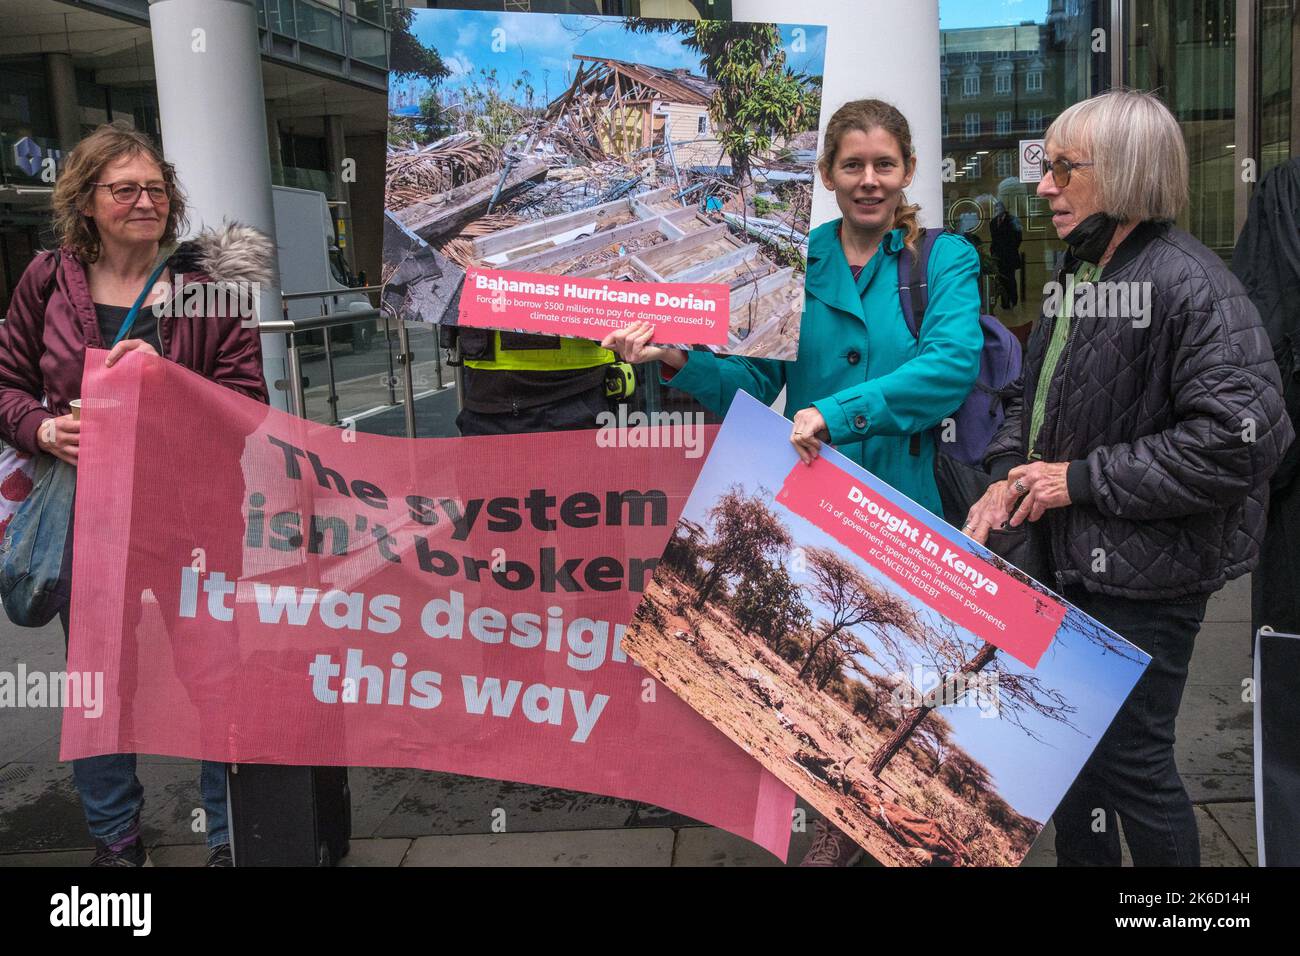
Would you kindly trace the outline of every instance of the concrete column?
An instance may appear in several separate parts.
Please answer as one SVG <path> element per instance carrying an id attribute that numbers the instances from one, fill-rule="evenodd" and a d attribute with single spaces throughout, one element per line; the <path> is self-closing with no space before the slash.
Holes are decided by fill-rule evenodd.
<path id="1" fill-rule="evenodd" d="M 820 143 L 824 138 L 826 122 L 837 107 L 852 99 L 879 98 L 895 105 L 909 121 L 918 162 L 915 178 L 907 191 L 908 200 L 920 204 L 922 225 L 938 227 L 943 225 L 941 111 L 939 73 L 940 42 L 938 0 L 901 3 L 882 0 L 803 0 L 793 8 L 787 0 L 733 0 L 732 14 L 735 21 L 820 24 L 828 27 Z M 832 194 L 815 183 L 811 225 L 815 226 L 841 215 Z"/>
<path id="2" fill-rule="evenodd" d="M 66 155 L 80 139 L 80 109 L 75 80 L 75 73 L 71 54 L 63 52 L 43 53 L 47 89 L 59 146 Z"/>
<path id="3" fill-rule="evenodd" d="M 326 162 L 332 186 L 332 195 L 328 198 L 345 204 L 333 207 L 339 245 L 350 272 L 355 275 L 358 267 L 353 232 L 353 215 L 351 206 L 349 184 L 343 179 L 344 163 L 348 156 L 345 138 L 343 118 L 338 115 L 325 115 L 324 120 L 326 155 Z"/>
<path id="4" fill-rule="evenodd" d="M 175 166 L 189 198 L 191 226 L 219 226 L 224 219 L 237 220 L 275 237 L 264 93 L 253 0 L 148 0 L 164 154 Z M 263 359 L 272 405 L 283 410 L 289 408 L 287 358 L 283 335 L 262 336 Z M 259 318 L 267 322 L 281 317 L 280 289 L 264 287 L 259 303 Z"/>

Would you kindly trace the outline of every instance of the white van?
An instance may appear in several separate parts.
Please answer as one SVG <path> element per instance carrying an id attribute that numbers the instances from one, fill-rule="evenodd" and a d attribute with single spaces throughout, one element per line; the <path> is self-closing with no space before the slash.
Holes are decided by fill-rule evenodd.
<path id="1" fill-rule="evenodd" d="M 272 186 L 281 288 L 283 294 L 339 290 L 337 294 L 321 298 L 290 299 L 288 303 L 288 318 L 296 320 L 320 314 L 323 300 L 329 313 L 368 308 L 372 305 L 364 293 L 347 292 L 352 282 L 336 238 L 333 221 L 325 195 L 321 192 L 282 186 Z M 334 330 L 331 341 L 350 341 L 359 346 L 368 345 L 376 324 L 373 320 Z M 313 335 L 306 342 L 317 338 Z"/>

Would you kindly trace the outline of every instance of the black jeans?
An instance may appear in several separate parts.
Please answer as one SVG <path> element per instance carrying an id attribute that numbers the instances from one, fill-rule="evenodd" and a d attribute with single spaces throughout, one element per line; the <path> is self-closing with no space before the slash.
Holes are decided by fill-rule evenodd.
<path id="1" fill-rule="evenodd" d="M 1076 587 L 1065 591 L 1067 600 L 1153 656 L 1150 664 L 1054 814 L 1058 866 L 1120 866 L 1121 856 L 1118 817 L 1135 866 L 1200 866 L 1199 838 L 1192 805 L 1176 768 L 1174 755 L 1175 725 L 1195 639 L 1206 611 L 1206 597 L 1190 603 L 1143 601 L 1091 594 Z"/>

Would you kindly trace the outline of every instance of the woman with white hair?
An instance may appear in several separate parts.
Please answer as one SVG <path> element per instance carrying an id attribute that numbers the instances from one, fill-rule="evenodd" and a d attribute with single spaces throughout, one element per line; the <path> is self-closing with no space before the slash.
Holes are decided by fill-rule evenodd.
<path id="1" fill-rule="evenodd" d="M 1054 228 L 1069 247 L 1028 345 L 1021 392 L 986 455 L 995 482 L 971 510 L 964 531 L 983 542 L 991 531 L 1037 534 L 1046 556 L 1049 582 L 1067 599 L 1153 656 L 1150 665 L 1055 813 L 1057 861 L 1062 865 L 1120 865 L 1119 818 L 1135 865 L 1199 866 L 1198 834 L 1191 804 L 1174 762 L 1174 729 L 1193 646 L 1209 595 L 1256 564 L 1267 504 L 1268 480 L 1295 434 L 1282 404 L 1278 371 L 1258 315 L 1239 282 L 1216 255 L 1173 223 L 1188 200 L 1188 160 L 1177 121 L 1152 94 L 1118 89 L 1071 106 L 1048 127 L 1040 196 L 1050 203 Z"/>

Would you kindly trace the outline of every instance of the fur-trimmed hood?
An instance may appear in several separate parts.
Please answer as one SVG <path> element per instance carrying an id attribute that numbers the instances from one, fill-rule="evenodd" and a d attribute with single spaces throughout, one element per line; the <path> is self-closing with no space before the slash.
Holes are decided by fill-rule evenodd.
<path id="1" fill-rule="evenodd" d="M 271 284 L 276 280 L 276 248 L 274 240 L 256 228 L 236 222 L 225 221 L 219 228 L 208 228 L 178 246 L 169 261 L 173 272 L 196 273 L 216 282 L 239 282 Z"/>
<path id="2" fill-rule="evenodd" d="M 107 348 L 83 262 L 67 249 L 41 253 L 29 264 L 14 289 L 5 323 L 0 326 L 0 439 L 28 454 L 38 453 L 37 431 L 46 419 L 67 413 L 70 401 L 79 398 L 87 348 Z M 257 326 L 223 314 L 162 314 L 156 323 L 161 356 L 259 402 L 267 402 L 267 385 L 262 366 L 261 340 Z M 271 239 L 246 225 L 230 224 L 205 232 L 174 250 L 169 260 L 174 273 L 184 269 L 196 281 L 273 281 L 275 252 Z"/>

